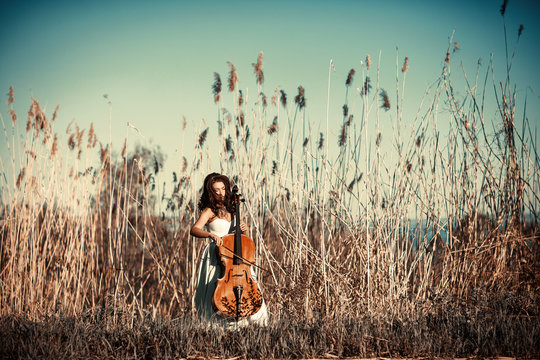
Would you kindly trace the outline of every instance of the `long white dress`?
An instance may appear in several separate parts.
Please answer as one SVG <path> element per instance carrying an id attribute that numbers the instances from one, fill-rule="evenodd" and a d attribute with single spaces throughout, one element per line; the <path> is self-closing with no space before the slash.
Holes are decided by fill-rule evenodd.
<path id="1" fill-rule="evenodd" d="M 241 319 L 237 322 L 233 320 L 226 320 L 215 313 L 212 304 L 212 299 L 216 286 L 216 282 L 219 277 L 219 265 L 216 253 L 216 246 L 214 242 L 210 242 L 205 248 L 200 262 L 195 299 L 195 306 L 201 319 L 210 322 L 222 323 L 226 326 L 246 326 L 252 324 L 263 326 L 267 325 L 268 317 L 267 308 L 264 299 L 260 310 L 250 317 Z M 231 222 L 221 218 L 217 218 L 207 225 L 207 230 L 212 233 L 222 237 L 228 234 L 231 227 Z M 254 280 L 257 281 L 252 265 L 251 272 Z"/>

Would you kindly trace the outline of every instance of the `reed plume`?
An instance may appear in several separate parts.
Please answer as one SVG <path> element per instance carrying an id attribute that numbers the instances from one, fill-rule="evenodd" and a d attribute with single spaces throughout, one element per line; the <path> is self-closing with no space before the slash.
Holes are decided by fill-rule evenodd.
<path id="1" fill-rule="evenodd" d="M 262 92 L 260 94 L 262 100 L 263 108 L 266 108 L 267 106 L 267 99 L 266 95 Z"/>
<path id="2" fill-rule="evenodd" d="M 250 130 L 248 126 L 246 126 L 246 129 L 244 133 L 244 137 L 243 139 L 244 145 L 247 145 L 247 143 L 250 137 Z"/>
<path id="3" fill-rule="evenodd" d="M 203 146 L 207 136 L 209 130 L 208 126 L 207 128 L 203 130 L 199 136 L 198 145 L 201 149 Z"/>
<path id="4" fill-rule="evenodd" d="M 372 62 L 371 61 L 371 60 L 369 53 L 366 57 L 366 64 L 368 71 L 370 67 Z"/>
<path id="5" fill-rule="evenodd" d="M 409 61 L 408 57 L 405 57 L 405 58 L 401 71 L 403 72 L 401 73 L 405 73 L 408 70 L 409 66 Z"/>
<path id="6" fill-rule="evenodd" d="M 75 133 L 73 133 L 69 136 L 68 141 L 68 146 L 70 150 L 71 150 L 75 149 L 76 145 L 75 140 Z"/>
<path id="7" fill-rule="evenodd" d="M 354 73 L 355 75 L 355 70 L 353 69 L 351 69 L 348 74 L 345 84 L 347 87 L 351 85 L 353 81 Z"/>
<path id="8" fill-rule="evenodd" d="M 343 124 L 341 130 L 339 139 L 338 143 L 340 147 L 343 147 L 345 145 L 347 138 L 348 128 L 350 125 L 352 121 L 352 114 Z"/>
<path id="9" fill-rule="evenodd" d="M 300 109 L 304 108 L 306 104 L 306 100 L 304 94 L 304 88 L 301 86 L 299 86 L 298 89 L 298 93 L 295 97 L 295 103 L 297 104 L 299 109 Z"/>
<path id="10" fill-rule="evenodd" d="M 230 135 L 228 135 L 225 141 L 225 150 L 227 153 L 231 151 L 232 149 L 232 139 Z"/>
<path id="11" fill-rule="evenodd" d="M 520 24 L 518 31 L 518 38 L 521 36 L 524 29 L 524 25 L 522 24 Z"/>
<path id="12" fill-rule="evenodd" d="M 74 119 L 73 121 L 72 119 L 66 128 L 65 133 L 68 134 L 70 133 L 72 124 L 74 123 Z"/>
<path id="13" fill-rule="evenodd" d="M 14 91 L 13 86 L 10 86 L 9 88 L 8 97 L 7 102 L 6 100 L 7 105 L 11 105 L 14 101 Z"/>
<path id="14" fill-rule="evenodd" d="M 221 92 L 222 88 L 222 82 L 220 76 L 217 72 L 214 72 L 214 78 L 215 80 L 212 86 L 212 90 L 214 97 L 214 101 L 215 103 L 219 102 Z"/>
<path id="15" fill-rule="evenodd" d="M 380 93 L 381 101 L 382 101 L 381 108 L 382 108 L 387 111 L 390 109 L 390 101 L 387 92 L 383 89 L 382 88 Z"/>
<path id="16" fill-rule="evenodd" d="M 238 81 L 238 77 L 235 66 L 234 65 L 232 62 L 228 62 L 228 63 L 230 67 L 228 83 L 230 93 L 231 92 L 233 92 Z"/>
<path id="17" fill-rule="evenodd" d="M 90 126 L 90 129 L 88 135 L 88 141 L 87 148 L 91 148 L 92 146 L 95 142 L 94 138 L 95 134 L 95 132 L 93 122 L 92 122 Z"/>
<path id="18" fill-rule="evenodd" d="M 278 165 L 276 161 L 274 159 L 272 162 L 272 166 L 271 175 L 275 175 L 277 173 L 278 169 Z"/>
<path id="19" fill-rule="evenodd" d="M 17 119 L 17 116 L 14 110 L 10 109 L 9 108 L 8 112 L 11 116 L 13 125 L 14 125 Z"/>
<path id="20" fill-rule="evenodd" d="M 262 85 L 264 81 L 263 68 L 263 63 L 262 56 L 263 58 L 263 53 L 261 50 L 258 55 L 257 62 L 252 64 L 253 65 L 257 80 L 256 80 L 258 84 Z"/>
<path id="21" fill-rule="evenodd" d="M 53 113 L 53 115 L 51 121 L 52 122 L 54 122 L 56 119 L 58 114 L 59 106 L 60 105 L 57 105 Z"/>
<path id="22" fill-rule="evenodd" d="M 287 105 L 287 97 L 286 93 L 282 90 L 280 90 L 280 100 L 283 107 L 286 107 Z"/>
<path id="23" fill-rule="evenodd" d="M 360 94 L 363 96 L 367 95 L 368 94 L 370 89 L 371 89 L 370 79 L 369 76 L 366 76 L 362 89 Z"/>
<path id="24" fill-rule="evenodd" d="M 55 134 L 51 148 L 51 151 L 50 158 L 52 158 L 56 155 L 58 148 L 58 138 L 57 134 Z"/>
<path id="25" fill-rule="evenodd" d="M 270 134 L 271 135 L 278 131 L 278 127 L 277 120 L 278 120 L 277 116 L 275 116 L 271 125 L 270 125 L 267 130 L 269 135 Z"/>
<path id="26" fill-rule="evenodd" d="M 80 130 L 78 126 L 77 127 L 77 147 L 80 151 L 81 148 L 82 140 L 85 130 Z"/>
<path id="27" fill-rule="evenodd" d="M 241 127 L 243 127 L 245 123 L 245 116 L 243 112 L 244 111 L 240 111 L 239 115 L 237 116 L 237 120 Z"/>
<path id="28" fill-rule="evenodd" d="M 345 104 L 343 106 L 343 116 L 346 117 L 347 117 L 348 113 L 348 106 L 349 105 Z"/>
<path id="29" fill-rule="evenodd" d="M 184 156 L 182 156 L 183 163 L 181 172 L 184 173 L 186 172 L 188 165 L 187 158 Z"/>
<path id="30" fill-rule="evenodd" d="M 320 132 L 320 135 L 318 143 L 318 149 L 321 150 L 323 148 L 324 144 L 324 136 L 322 132 Z"/>
<path id="31" fill-rule="evenodd" d="M 19 188 L 25 176 L 25 169 L 27 168 L 22 168 L 18 175 L 16 183 L 16 187 Z"/>
<path id="32" fill-rule="evenodd" d="M 108 147 L 103 147 L 103 143 L 102 145 L 100 141 L 100 160 L 102 165 L 107 163 L 108 161 Z"/>
<path id="33" fill-rule="evenodd" d="M 352 192 L 353 189 L 356 182 L 356 178 L 353 178 L 353 179 L 349 184 L 347 188 L 348 191 L 351 192 Z"/>
<path id="34" fill-rule="evenodd" d="M 244 99 L 243 98 L 243 94 L 242 90 L 239 90 L 238 106 L 242 106 L 243 104 Z"/>
<path id="35" fill-rule="evenodd" d="M 505 14 L 506 9 L 508 2 L 508 0 L 504 0 L 502 6 L 501 4 L 500 12 L 503 17 Z"/>

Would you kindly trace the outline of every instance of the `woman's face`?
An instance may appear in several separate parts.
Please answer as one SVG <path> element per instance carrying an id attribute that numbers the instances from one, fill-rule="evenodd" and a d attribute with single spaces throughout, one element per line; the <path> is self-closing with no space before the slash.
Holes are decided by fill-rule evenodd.
<path id="1" fill-rule="evenodd" d="M 225 185 L 223 182 L 219 181 L 217 182 L 216 182 L 212 185 L 212 189 L 214 193 L 217 200 L 221 203 L 225 200 L 226 190 Z"/>

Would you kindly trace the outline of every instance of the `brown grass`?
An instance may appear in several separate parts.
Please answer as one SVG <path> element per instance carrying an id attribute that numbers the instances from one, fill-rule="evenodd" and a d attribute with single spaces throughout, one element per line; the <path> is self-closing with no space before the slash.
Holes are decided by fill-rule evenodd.
<path id="1" fill-rule="evenodd" d="M 13 146 L 2 179 L 0 238 L 0 328 L 5 342 L 0 351 L 4 357 L 137 357 L 238 356 L 250 357 L 369 356 L 494 356 L 498 355 L 539 356 L 539 296 L 538 161 L 531 138 L 516 130 L 515 87 L 495 85 L 494 98 L 501 110 L 500 133 L 488 136 L 482 112 L 486 87 L 477 81 L 468 85 L 463 98 L 457 97 L 451 73 L 451 39 L 439 84 L 433 89 L 422 118 L 414 120 L 409 136 L 382 137 L 378 131 L 368 140 L 366 120 L 378 121 L 378 95 L 385 110 L 390 109 L 390 97 L 377 81 L 372 92 L 366 75 L 358 118 L 346 117 L 334 159 L 323 154 L 324 133 L 315 141 L 302 132 L 302 142 L 294 144 L 297 116 L 304 129 L 313 127 L 304 116 L 304 88 L 299 86 L 293 122 L 278 128 L 289 114 L 285 91 L 278 88 L 268 110 L 242 112 L 233 93 L 229 113 L 241 123 L 224 121 L 214 149 L 205 143 L 209 128 L 200 133 L 195 149 L 180 155 L 172 193 L 167 196 L 157 182 L 165 158 L 158 148 L 137 147 L 121 151 L 124 159 L 114 159 L 111 146 L 100 145 L 100 159 L 94 159 L 89 148 L 80 146 L 85 129 L 68 130 L 67 149 L 62 149 L 53 125 L 34 99 L 27 120 L 36 131 L 28 132 L 19 149 Z M 204 328 L 194 317 L 192 304 L 198 260 L 205 242 L 191 238 L 188 232 L 197 215 L 196 204 L 200 187 L 195 174 L 209 172 L 202 160 L 210 150 L 220 155 L 221 172 L 231 175 L 247 199 L 244 214 L 257 248 L 259 279 L 273 319 L 269 327 L 245 329 L 236 333 Z M 446 135 L 437 131 L 438 107 L 442 100 L 450 107 L 451 128 Z M 399 157 L 391 164 L 378 155 L 368 162 L 370 152 L 380 154 L 385 145 L 399 148 Z M 230 62 L 229 91 L 238 90 L 238 74 Z M 385 112 L 396 128 L 401 128 L 400 105 L 395 116 Z M 87 144 L 98 141 L 92 124 Z M 40 138 L 55 138 L 52 144 L 34 140 Z M 526 117 L 522 126 L 529 127 Z"/>

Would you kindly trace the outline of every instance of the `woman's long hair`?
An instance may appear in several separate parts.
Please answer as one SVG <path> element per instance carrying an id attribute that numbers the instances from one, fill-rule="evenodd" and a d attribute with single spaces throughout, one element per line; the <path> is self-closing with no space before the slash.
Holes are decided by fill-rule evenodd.
<path id="1" fill-rule="evenodd" d="M 223 202 L 225 207 L 229 213 L 233 214 L 235 213 L 235 209 L 234 205 L 231 200 L 232 199 L 231 192 L 231 187 L 229 178 L 226 176 L 215 172 L 206 176 L 204 180 L 203 187 L 203 192 L 200 198 L 198 205 L 200 212 L 206 208 L 210 208 L 214 213 L 217 217 L 219 214 L 219 210 L 217 206 L 219 202 L 213 190 L 213 185 L 217 182 L 222 182 L 225 186 L 225 198 Z"/>

